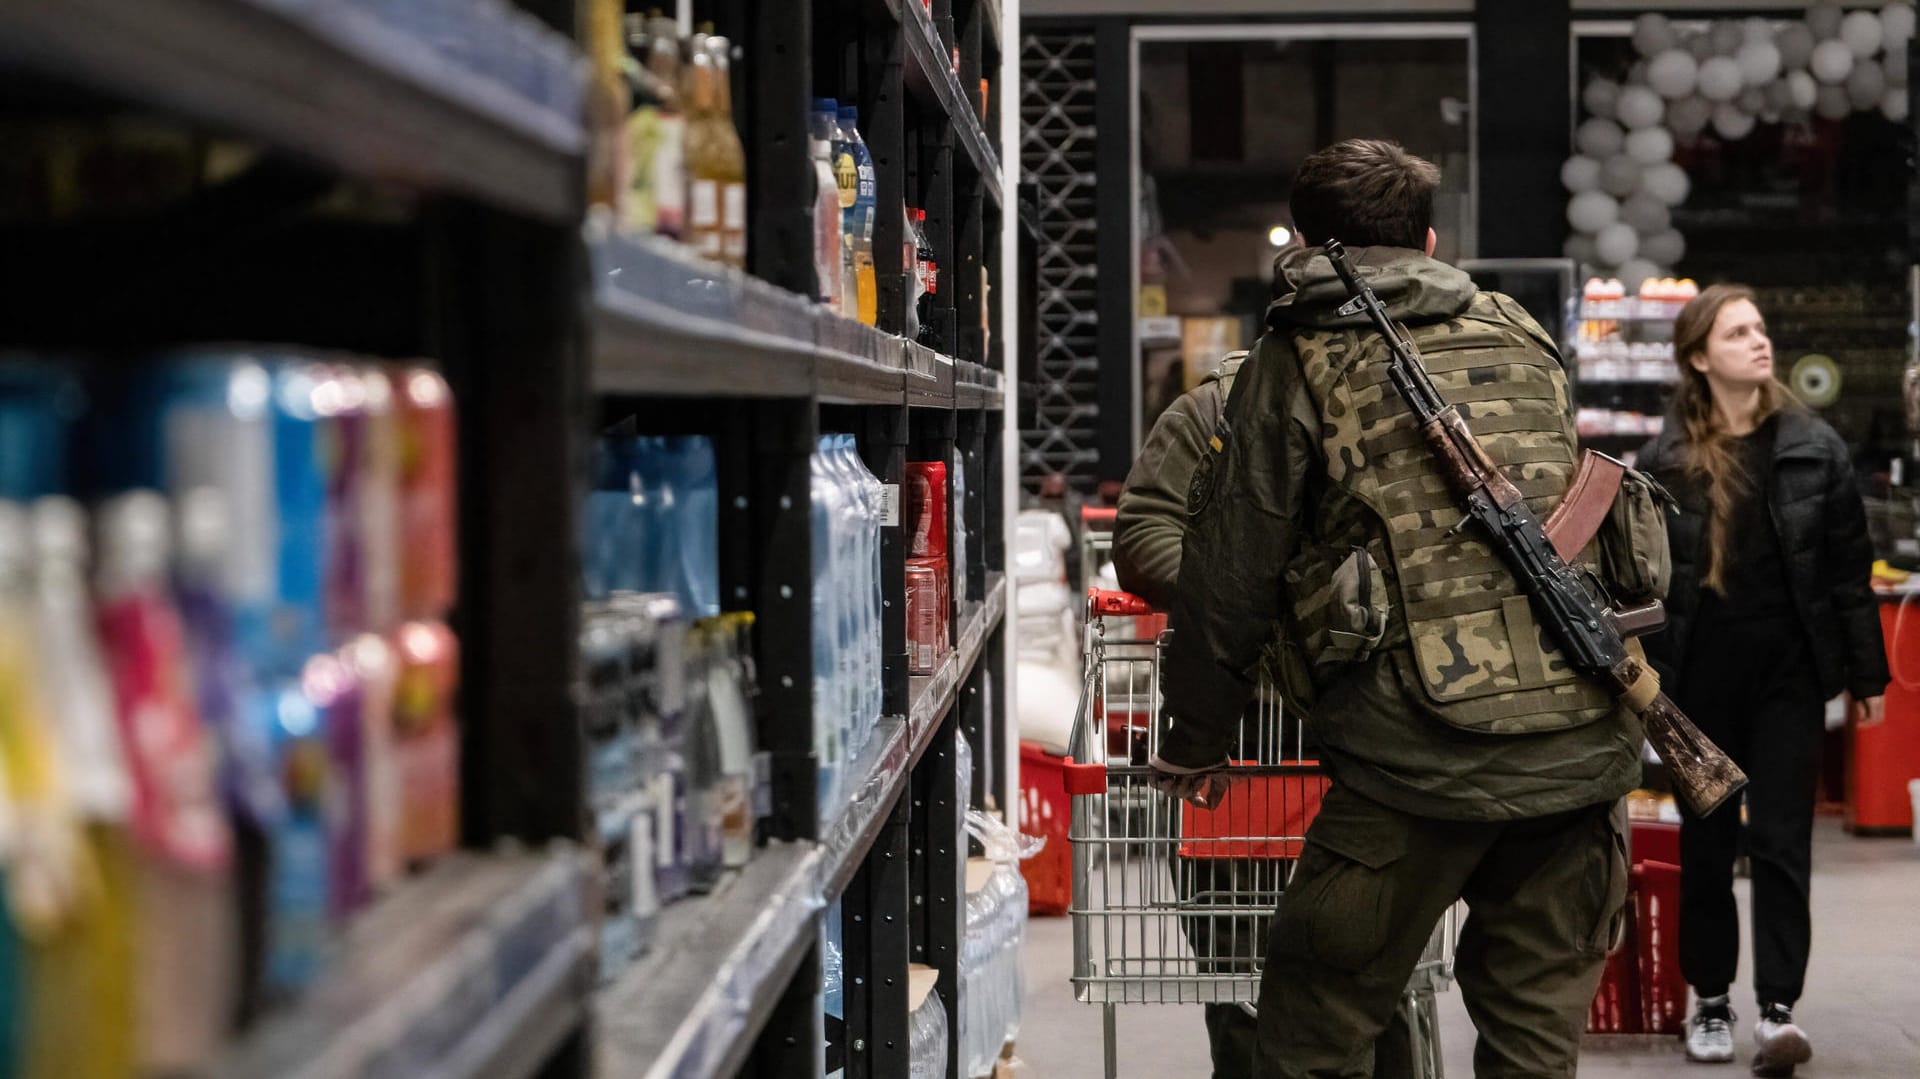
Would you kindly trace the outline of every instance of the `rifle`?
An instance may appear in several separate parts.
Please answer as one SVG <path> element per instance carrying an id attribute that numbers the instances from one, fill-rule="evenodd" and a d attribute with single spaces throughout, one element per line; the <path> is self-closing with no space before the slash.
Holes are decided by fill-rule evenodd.
<path id="1" fill-rule="evenodd" d="M 1469 429 L 1457 409 L 1440 395 L 1410 341 L 1401 335 L 1372 291 L 1350 266 L 1342 243 L 1330 240 L 1325 251 L 1352 299 L 1340 309 L 1342 314 L 1365 312 L 1390 349 L 1389 376 L 1396 390 L 1409 405 L 1445 479 L 1462 505 L 1465 518 L 1478 522 L 1489 545 L 1502 557 L 1531 599 L 1535 613 L 1577 672 L 1608 687 L 1642 718 L 1649 741 L 1672 770 L 1676 789 L 1695 813 L 1704 816 L 1724 803 L 1746 785 L 1747 776 L 1660 690 L 1659 681 L 1628 633 L 1650 621 L 1647 607 L 1619 612 L 1599 603 L 1563 559 L 1536 516 Z"/>

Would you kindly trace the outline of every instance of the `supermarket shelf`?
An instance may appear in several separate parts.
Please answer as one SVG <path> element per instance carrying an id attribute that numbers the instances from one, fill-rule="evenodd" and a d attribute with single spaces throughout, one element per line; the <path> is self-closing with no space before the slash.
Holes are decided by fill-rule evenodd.
<path id="1" fill-rule="evenodd" d="M 1001 374 L 981 365 L 961 361 L 956 363 L 955 380 L 955 408 L 979 410 L 1000 410 L 1004 408 L 1004 396 Z"/>
<path id="2" fill-rule="evenodd" d="M 236 1079 L 269 1075 L 293 1079 L 352 1074 L 403 1074 L 448 1079 L 532 1076 L 587 1018 L 592 985 L 593 955 L 584 859 L 570 848 L 543 855 L 457 855 L 405 885 L 354 921 L 335 964 L 293 1009 L 270 1019 L 217 1064 L 214 1075 Z"/>
<path id="3" fill-rule="evenodd" d="M 355 176 L 471 195 L 494 205 L 557 221 L 578 216 L 581 199 L 581 127 L 443 59 L 343 5 L 326 14 L 326 34 L 266 0 L 63 0 L 59 3 L 0 2 L 0 68 L 23 70 L 150 110 L 163 110 L 303 155 Z"/>
<path id="4" fill-rule="evenodd" d="M 905 342 L 906 401 L 910 406 L 946 409 L 954 406 L 955 361 L 917 342 Z"/>
<path id="5" fill-rule="evenodd" d="M 1596 321 L 1621 321 L 1665 323 L 1674 321 L 1680 311 L 1685 306 L 1684 302 L 1643 301 L 1636 299 L 1616 301 L 1588 302 L 1581 305 L 1578 316 L 1581 320 Z"/>
<path id="6" fill-rule="evenodd" d="M 588 240 L 595 284 L 592 384 L 598 393 L 692 397 L 818 398 L 835 403 L 900 405 L 906 397 L 908 350 L 921 347 L 822 309 L 818 304 L 738 271 L 700 259 L 682 246 L 663 239 L 594 235 Z"/>
<path id="7" fill-rule="evenodd" d="M 958 151 L 970 161 L 972 169 L 978 174 L 990 202 L 997 207 L 1002 205 L 999 164 L 984 127 L 952 69 L 951 57 L 936 30 L 925 5 L 915 0 L 887 0 L 887 5 L 902 23 L 909 61 L 907 68 L 907 84 L 921 96 L 932 100 L 945 114 L 955 132 Z"/>
<path id="8" fill-rule="evenodd" d="M 829 900 L 843 893 L 859 868 L 905 784 L 913 749 L 906 721 L 899 717 L 884 717 L 876 729 L 866 750 L 848 772 L 851 790 L 847 808 L 824 831 L 821 841 L 823 856 L 821 869 L 822 891 Z"/>
<path id="9" fill-rule="evenodd" d="M 622 1079 L 657 1079 L 735 1075 L 817 934 L 819 916 L 821 848 L 811 843 L 773 843 L 762 849 L 744 868 L 723 880 L 713 893 L 667 906 L 655 927 L 655 948 L 603 991 L 596 1004 L 595 1074 Z"/>

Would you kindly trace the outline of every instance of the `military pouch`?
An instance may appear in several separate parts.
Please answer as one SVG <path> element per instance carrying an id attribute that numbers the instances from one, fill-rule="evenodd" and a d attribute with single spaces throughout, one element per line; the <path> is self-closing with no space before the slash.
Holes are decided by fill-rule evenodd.
<path id="1" fill-rule="evenodd" d="M 1671 575 L 1666 516 L 1675 503 L 1670 493 L 1645 473 L 1627 469 L 1611 511 L 1595 537 L 1599 570 L 1616 602 L 1631 604 L 1666 598 Z"/>
<path id="2" fill-rule="evenodd" d="M 1286 577 L 1290 596 L 1294 597 L 1295 627 L 1309 663 L 1317 672 L 1369 658 L 1384 638 L 1388 623 L 1390 595 L 1382 569 L 1363 547 L 1354 546 L 1336 560 L 1337 550 L 1315 550 L 1289 568 Z"/>

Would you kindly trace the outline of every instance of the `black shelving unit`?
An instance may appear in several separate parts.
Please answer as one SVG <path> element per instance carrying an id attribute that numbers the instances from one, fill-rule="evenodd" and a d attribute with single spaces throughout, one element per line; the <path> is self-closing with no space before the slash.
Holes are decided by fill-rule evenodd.
<path id="1" fill-rule="evenodd" d="M 252 145 L 259 153 L 244 182 L 206 193 L 181 215 L 74 230 L 6 227 L 0 263 L 17 300 L 0 345 L 30 351 L 135 355 L 198 341 L 257 340 L 437 362 L 454 389 L 460 420 L 460 598 L 463 852 L 401 886 L 354 922 L 323 982 L 235 1044 L 221 1075 L 642 1076 L 809 1075 L 824 1032 L 819 1003 L 822 902 L 843 900 L 847 964 L 846 1074 L 877 1079 L 906 1074 L 906 963 L 934 963 L 954 1031 L 965 851 L 952 849 L 958 813 L 993 796 L 955 788 L 956 739 L 969 738 L 978 762 L 1005 756 L 1006 676 L 1002 418 L 1009 394 L 1002 333 L 960 323 L 956 310 L 977 310 L 983 265 L 997 290 L 1014 287 L 1000 252 L 1000 140 L 982 121 L 981 78 L 995 79 L 1007 26 L 997 0 L 693 1 L 744 50 L 734 100 L 749 163 L 749 273 L 714 266 L 667 242 L 606 235 L 586 223 L 584 130 L 362 24 L 322 31 L 273 0 L 0 0 L 0 83 L 23 112 L 92 119 L 129 114 Z M 757 733 L 772 762 L 772 810 L 754 858 L 710 893 L 666 908 L 653 951 L 609 987 L 595 987 L 597 886 L 590 849 L 578 697 L 581 589 L 577 531 L 591 439 L 611 421 L 646 432 L 711 434 L 720 455 L 723 603 L 756 612 Z M 901 483 L 908 459 L 967 463 L 967 605 L 953 614 L 954 653 L 928 678 L 907 676 L 901 536 L 885 536 L 885 718 L 852 773 L 849 808 L 819 820 L 812 753 L 808 456 L 824 431 L 849 431 L 882 481 Z M 863 327 L 812 305 L 811 168 L 805 156 L 806 102 L 818 93 L 856 102 L 878 169 L 879 326 Z M 943 275 L 926 344 L 902 338 L 909 292 L 897 206 L 922 206 Z M 577 39 L 573 0 L 517 0 L 518 12 Z M 96 272 L 117 264 L 145 285 L 101 298 Z"/>

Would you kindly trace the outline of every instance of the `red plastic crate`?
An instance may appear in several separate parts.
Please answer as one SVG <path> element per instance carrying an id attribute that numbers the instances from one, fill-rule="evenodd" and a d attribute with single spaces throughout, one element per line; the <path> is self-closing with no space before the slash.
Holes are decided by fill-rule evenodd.
<path id="1" fill-rule="evenodd" d="M 1028 886 L 1030 915 L 1055 916 L 1066 914 L 1072 902 L 1072 860 L 1070 840 L 1071 804 L 1066 782 L 1067 758 L 1049 753 L 1035 742 L 1020 742 L 1020 780 L 1019 829 L 1026 834 L 1044 837 L 1046 843 L 1036 855 L 1019 863 Z"/>
<path id="2" fill-rule="evenodd" d="M 1182 803 L 1182 841 L 1177 852 L 1182 858 L 1293 859 L 1299 856 L 1307 828 L 1316 815 L 1330 780 L 1321 774 L 1251 776 L 1230 785 L 1217 808 L 1200 808 Z"/>
<path id="3" fill-rule="evenodd" d="M 1679 866 L 1659 861 L 1641 861 L 1631 868 L 1626 932 L 1621 946 L 1610 958 L 1589 1016 L 1589 1032 L 1601 1034 L 1652 1034 L 1680 1036 L 1684 1032 L 1689 989 L 1680 968 L 1678 944 Z"/>

